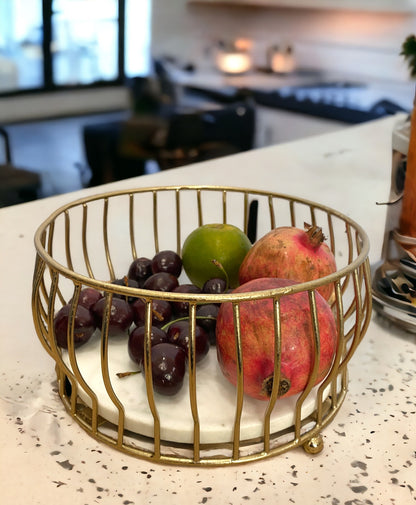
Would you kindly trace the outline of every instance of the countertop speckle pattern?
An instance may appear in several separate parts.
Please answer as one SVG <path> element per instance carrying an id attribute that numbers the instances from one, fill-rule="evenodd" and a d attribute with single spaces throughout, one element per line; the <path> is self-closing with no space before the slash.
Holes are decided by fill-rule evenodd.
<path id="1" fill-rule="evenodd" d="M 0 478 L 2 483 L 1 502 L 8 505 L 32 504 L 89 505 L 98 503 L 115 505 L 207 503 L 218 504 L 269 503 L 344 505 L 404 505 L 416 503 L 416 336 L 398 329 L 375 314 L 365 337 L 349 365 L 350 386 L 344 404 L 332 423 L 323 432 L 325 448 L 319 455 L 309 456 L 300 448 L 277 457 L 245 465 L 213 468 L 164 466 L 127 456 L 93 440 L 66 413 L 57 394 L 53 362 L 43 349 L 36 336 L 30 310 L 31 282 L 34 260 L 33 234 L 40 222 L 59 206 L 82 195 L 97 192 L 96 188 L 0 210 L 0 268 L 2 283 L 0 358 Z M 396 118 L 383 120 L 323 136 L 264 149 L 102 187 L 97 191 L 120 187 L 172 184 L 230 184 L 282 192 L 319 201 L 349 215 L 363 226 L 370 238 L 372 262 L 379 259 L 386 211 L 374 203 L 385 198 L 389 191 L 391 159 L 391 134 Z"/>

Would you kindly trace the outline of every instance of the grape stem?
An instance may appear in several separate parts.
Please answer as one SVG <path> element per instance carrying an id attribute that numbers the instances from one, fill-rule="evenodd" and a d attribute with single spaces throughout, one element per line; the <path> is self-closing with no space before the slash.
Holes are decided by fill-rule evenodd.
<path id="1" fill-rule="evenodd" d="M 142 372 L 139 370 L 135 371 L 129 371 L 116 373 L 116 374 L 118 378 L 122 378 L 127 377 L 133 375 L 139 374 Z M 189 316 L 185 316 L 181 318 L 180 318 L 170 321 L 160 328 L 164 331 L 172 324 L 178 321 L 187 320 L 189 319 Z M 195 316 L 196 319 L 203 319 L 216 320 L 216 318 L 212 316 Z"/>
<path id="2" fill-rule="evenodd" d="M 136 371 L 131 371 L 116 373 L 117 377 L 122 378 L 133 375 L 138 374 L 142 373 L 141 372 L 140 370 Z"/>
<path id="3" fill-rule="evenodd" d="M 183 316 L 185 317 L 178 318 L 174 320 L 167 322 L 163 327 L 162 325 L 161 330 L 166 331 L 166 329 L 168 329 L 170 325 L 179 321 L 188 320 L 191 318 L 188 316 Z M 213 316 L 195 316 L 195 319 L 204 319 L 215 320 L 217 319 Z"/>

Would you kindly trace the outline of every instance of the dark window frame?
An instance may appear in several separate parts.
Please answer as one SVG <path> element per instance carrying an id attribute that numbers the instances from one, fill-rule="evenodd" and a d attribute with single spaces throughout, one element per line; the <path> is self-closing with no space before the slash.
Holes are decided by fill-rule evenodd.
<path id="1" fill-rule="evenodd" d="M 119 86 L 126 82 L 125 65 L 125 0 L 118 0 L 118 76 L 112 80 L 104 80 L 86 84 L 65 85 L 53 83 L 53 56 L 51 52 L 52 30 L 53 0 L 42 0 L 42 14 L 43 36 L 42 42 L 43 62 L 43 70 L 44 84 L 40 87 L 11 90 L 0 92 L 0 98 L 7 97 L 14 97 L 28 95 L 32 95 L 71 90 L 78 90 L 100 88 L 107 88 Z"/>

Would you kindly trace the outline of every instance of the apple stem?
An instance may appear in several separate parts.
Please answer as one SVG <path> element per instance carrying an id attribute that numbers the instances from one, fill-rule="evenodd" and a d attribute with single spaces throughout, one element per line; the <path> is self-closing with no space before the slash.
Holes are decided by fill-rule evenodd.
<path id="1" fill-rule="evenodd" d="M 216 259 L 212 259 L 211 261 L 221 272 L 224 276 L 225 278 L 226 286 L 224 291 L 227 292 L 229 288 L 229 278 L 227 273 L 225 269 L 221 263 L 217 260 Z"/>

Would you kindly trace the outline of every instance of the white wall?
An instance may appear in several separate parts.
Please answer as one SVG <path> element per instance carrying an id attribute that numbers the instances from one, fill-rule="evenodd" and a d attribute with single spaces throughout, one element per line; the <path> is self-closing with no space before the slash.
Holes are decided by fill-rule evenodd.
<path id="1" fill-rule="evenodd" d="M 181 62 L 191 61 L 203 68 L 212 65 L 212 48 L 217 40 L 233 40 L 240 37 L 253 39 L 253 54 L 256 65 L 262 66 L 266 64 L 266 52 L 269 45 L 288 42 L 293 44 L 299 65 L 333 70 L 357 72 L 370 77 L 397 80 L 408 80 L 408 71 L 403 58 L 399 55 L 402 42 L 409 35 L 416 32 L 416 14 L 364 12 L 354 11 L 255 7 L 187 4 L 187 0 L 153 0 L 152 37 L 152 55 L 157 56 L 168 54 L 179 57 Z"/>

